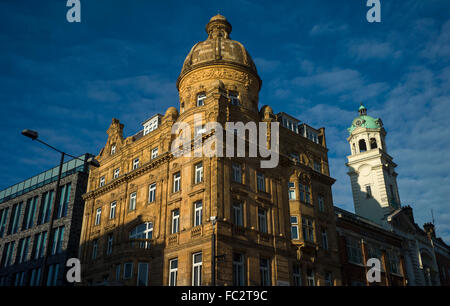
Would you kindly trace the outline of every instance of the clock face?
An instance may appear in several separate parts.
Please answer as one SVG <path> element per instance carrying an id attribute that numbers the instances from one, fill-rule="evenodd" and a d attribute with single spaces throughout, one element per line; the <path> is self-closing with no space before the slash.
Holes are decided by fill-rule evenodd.
<path id="1" fill-rule="evenodd" d="M 360 121 L 362 120 L 358 120 L 354 123 L 358 126 L 360 126 L 362 122 Z"/>

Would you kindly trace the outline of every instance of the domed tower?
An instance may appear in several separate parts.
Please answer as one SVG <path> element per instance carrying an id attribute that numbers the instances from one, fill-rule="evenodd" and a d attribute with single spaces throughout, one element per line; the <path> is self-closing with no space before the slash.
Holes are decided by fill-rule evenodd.
<path id="1" fill-rule="evenodd" d="M 347 139 L 350 145 L 351 153 L 348 157 L 349 177 L 350 176 L 355 209 L 356 214 L 371 220 L 379 224 L 383 224 L 386 215 L 390 213 L 394 210 L 400 208 L 400 202 L 397 184 L 396 180 L 397 174 L 395 170 L 396 165 L 393 161 L 392 157 L 388 155 L 385 142 L 386 132 L 383 126 L 381 119 L 372 117 L 367 114 L 367 109 L 361 104 L 358 111 L 359 115 L 352 121 L 352 125 L 348 129 L 350 135 Z"/>
<path id="2" fill-rule="evenodd" d="M 180 74 L 177 81 L 177 88 L 179 92 L 180 104 L 180 120 L 189 122 L 190 115 L 201 113 L 207 121 L 217 121 L 222 123 L 228 121 L 239 121 L 258 120 L 258 95 L 261 85 L 261 80 L 257 72 L 255 64 L 247 51 L 242 44 L 230 38 L 232 27 L 225 17 L 221 15 L 213 16 L 206 26 L 207 39 L 194 45 L 185 60 Z"/>

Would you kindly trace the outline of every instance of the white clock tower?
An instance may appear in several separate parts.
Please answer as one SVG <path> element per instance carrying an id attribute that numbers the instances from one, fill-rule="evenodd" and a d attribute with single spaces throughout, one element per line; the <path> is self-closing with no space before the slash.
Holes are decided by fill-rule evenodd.
<path id="1" fill-rule="evenodd" d="M 367 109 L 361 104 L 359 111 L 359 116 L 354 119 L 351 126 L 348 130 L 350 134 L 347 140 L 350 143 L 351 153 L 348 157 L 348 165 L 352 189 L 355 211 L 356 214 L 381 225 L 385 225 L 386 216 L 400 207 L 400 201 L 396 179 L 397 175 L 395 171 L 396 164 L 393 161 L 392 157 L 388 155 L 385 140 L 386 132 L 383 126 L 381 119 L 376 119 L 367 115 Z"/>

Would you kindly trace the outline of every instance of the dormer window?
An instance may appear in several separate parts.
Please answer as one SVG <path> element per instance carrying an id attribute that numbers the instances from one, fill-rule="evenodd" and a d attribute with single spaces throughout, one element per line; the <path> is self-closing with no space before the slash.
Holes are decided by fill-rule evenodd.
<path id="1" fill-rule="evenodd" d="M 204 105 L 204 101 L 206 98 L 206 94 L 204 93 L 199 93 L 197 96 L 197 106 L 202 106 Z"/>
<path id="2" fill-rule="evenodd" d="M 111 155 L 114 155 L 116 152 L 116 146 L 114 143 L 111 147 Z"/>
<path id="3" fill-rule="evenodd" d="M 240 103 L 239 99 L 238 94 L 237 92 L 230 92 L 229 94 L 230 104 L 233 105 L 239 105 Z"/>

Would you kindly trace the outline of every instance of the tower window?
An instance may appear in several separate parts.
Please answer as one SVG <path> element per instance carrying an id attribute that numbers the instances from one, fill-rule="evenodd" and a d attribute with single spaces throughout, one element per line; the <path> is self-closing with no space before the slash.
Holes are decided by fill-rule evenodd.
<path id="1" fill-rule="evenodd" d="M 371 138 L 370 141 L 370 148 L 372 149 L 376 149 L 377 147 L 377 143 L 375 138 Z"/>
<path id="2" fill-rule="evenodd" d="M 229 97 L 231 105 L 239 105 L 240 103 L 238 95 L 238 93 L 234 92 L 230 92 L 229 95 Z"/>
<path id="3" fill-rule="evenodd" d="M 364 139 L 360 139 L 362 140 L 359 140 L 359 148 L 361 153 L 364 152 L 368 151 L 367 150 L 367 148 L 366 143 Z"/>
<path id="4" fill-rule="evenodd" d="M 365 187 L 366 191 L 366 198 L 371 198 L 372 196 L 371 186 L 370 185 L 366 185 Z"/>
<path id="5" fill-rule="evenodd" d="M 204 101 L 206 97 L 205 93 L 201 93 L 197 95 L 197 106 L 202 106 L 204 105 Z"/>

